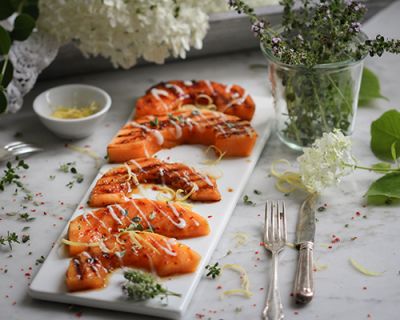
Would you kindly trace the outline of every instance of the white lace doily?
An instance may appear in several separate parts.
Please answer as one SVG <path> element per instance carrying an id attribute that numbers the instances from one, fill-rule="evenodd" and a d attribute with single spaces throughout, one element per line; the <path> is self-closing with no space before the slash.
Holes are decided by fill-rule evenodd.
<path id="1" fill-rule="evenodd" d="M 13 79 L 7 87 L 7 93 L 8 105 L 7 112 L 14 113 L 18 111 L 22 106 L 23 102 L 23 98 L 33 87 L 39 74 L 53 61 L 57 54 L 59 46 L 57 41 L 47 34 L 39 32 L 33 32 L 26 41 L 14 41 L 9 54 L 9 58 L 13 65 L 14 69 L 14 74 Z"/>

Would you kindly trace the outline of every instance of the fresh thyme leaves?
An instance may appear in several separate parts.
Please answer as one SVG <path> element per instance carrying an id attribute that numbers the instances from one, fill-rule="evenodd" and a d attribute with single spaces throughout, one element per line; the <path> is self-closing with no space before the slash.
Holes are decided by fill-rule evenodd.
<path id="1" fill-rule="evenodd" d="M 56 176 L 54 175 L 50 175 L 49 178 L 51 180 L 55 180 Z"/>
<path id="2" fill-rule="evenodd" d="M 254 206 L 255 206 L 255 203 L 252 201 L 250 199 L 248 195 L 244 195 L 243 197 L 243 201 L 245 205 Z"/>
<path id="3" fill-rule="evenodd" d="M 219 267 L 219 263 L 217 262 L 213 265 L 208 265 L 204 268 L 208 271 L 206 275 L 208 277 L 212 277 L 210 278 L 214 279 L 218 276 L 219 276 L 221 272 L 221 268 Z"/>
<path id="4" fill-rule="evenodd" d="M 6 186 L 14 184 L 15 185 L 21 190 L 28 194 L 29 194 L 29 192 L 24 186 L 20 179 L 21 178 L 18 174 L 17 172 L 22 169 L 28 170 L 29 166 L 23 161 L 25 160 L 21 160 L 15 159 L 18 161 L 16 165 L 14 167 L 11 161 L 7 162 L 3 177 L 0 178 L 0 191 L 4 191 Z"/>
<path id="5" fill-rule="evenodd" d="M 35 217 L 31 217 L 29 213 L 21 213 L 20 215 L 19 213 L 19 218 L 17 219 L 25 221 L 26 222 L 30 222 L 36 219 Z"/>
<path id="6" fill-rule="evenodd" d="M 253 192 L 255 192 L 253 193 L 257 195 L 261 195 L 261 191 L 260 191 L 256 189 L 255 188 Z"/>
<path id="7" fill-rule="evenodd" d="M 152 127 L 158 127 L 159 122 L 158 117 L 155 117 L 154 119 L 149 122 Z"/>
<path id="8" fill-rule="evenodd" d="M 8 244 L 8 245 L 11 251 L 12 249 L 12 244 L 15 243 L 20 243 L 18 237 L 18 235 L 14 232 L 7 231 L 7 235 L 6 237 L 2 236 L 0 236 L 0 245 L 4 245 Z"/>
<path id="9" fill-rule="evenodd" d="M 39 257 L 41 258 L 36 259 L 35 265 L 39 265 L 43 263 L 45 261 L 45 257 L 43 255 L 41 256 Z"/>
<path id="10" fill-rule="evenodd" d="M 151 274 L 140 271 L 133 270 L 129 270 L 124 272 L 124 277 L 126 280 L 122 287 L 123 291 L 128 297 L 134 301 L 141 301 L 154 298 L 157 296 L 162 296 L 162 298 L 170 296 L 175 296 L 179 297 L 182 295 L 168 290 L 159 283 L 158 283 L 156 278 Z"/>
<path id="11" fill-rule="evenodd" d="M 76 163 L 74 162 L 70 162 L 60 165 L 59 170 L 60 171 L 66 173 L 72 173 L 73 175 L 73 180 L 67 183 L 66 186 L 71 189 L 74 185 L 76 183 L 74 182 L 79 183 L 83 182 L 84 178 L 83 174 L 79 173 L 75 166 L 76 166 Z M 49 178 L 53 180 L 56 177 L 54 176 L 49 176 L 51 177 Z"/>

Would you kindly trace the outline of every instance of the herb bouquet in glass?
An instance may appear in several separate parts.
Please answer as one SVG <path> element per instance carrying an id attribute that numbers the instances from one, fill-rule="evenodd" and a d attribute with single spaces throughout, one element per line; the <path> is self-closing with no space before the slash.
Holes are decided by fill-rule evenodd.
<path id="1" fill-rule="evenodd" d="M 400 53 L 400 40 L 387 40 L 379 34 L 375 39 L 369 39 L 361 31 L 361 21 L 367 11 L 365 5 L 357 1 L 335 0 L 328 1 L 324 0 L 301 0 L 295 9 L 295 0 L 282 0 L 283 10 L 282 26 L 272 27 L 268 22 L 257 17 L 253 9 L 240 0 L 230 0 L 230 5 L 239 13 L 247 13 L 252 23 L 252 31 L 259 37 L 262 51 L 267 59 L 269 67 L 269 77 L 274 98 L 277 117 L 277 132 L 280 139 L 291 148 L 299 150 L 310 145 L 325 132 L 332 132 L 335 128 L 350 136 L 354 127 L 364 59 L 368 54 L 380 56 L 385 52 Z"/>

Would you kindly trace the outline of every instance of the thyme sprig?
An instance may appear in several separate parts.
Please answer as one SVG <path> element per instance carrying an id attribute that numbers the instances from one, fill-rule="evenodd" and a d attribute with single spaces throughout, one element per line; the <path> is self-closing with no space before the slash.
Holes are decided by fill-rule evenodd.
<path id="1" fill-rule="evenodd" d="M 208 270 L 208 273 L 205 275 L 208 277 L 212 277 L 210 278 L 214 279 L 220 275 L 221 273 L 221 269 L 218 262 L 217 261 L 214 265 L 210 265 L 210 264 L 205 267 L 206 270 Z"/>
<path id="2" fill-rule="evenodd" d="M 134 301 L 141 301 L 151 299 L 157 296 L 162 296 L 162 298 L 166 298 L 169 296 L 175 296 L 179 297 L 182 295 L 168 290 L 159 283 L 158 283 L 156 278 L 151 274 L 140 271 L 133 270 L 129 270 L 124 272 L 124 277 L 126 280 L 122 287 L 123 291 L 128 297 Z"/>
<path id="3" fill-rule="evenodd" d="M 69 181 L 66 186 L 71 189 L 74 186 L 75 182 L 78 183 L 82 183 L 84 179 L 84 178 L 83 174 L 79 173 L 76 168 L 76 163 L 74 162 L 68 162 L 64 164 L 60 164 L 59 171 L 66 173 L 72 173 L 73 175 L 73 180 Z"/>
<path id="4" fill-rule="evenodd" d="M 17 243 L 19 244 L 20 242 L 18 238 L 18 235 L 14 232 L 7 231 L 7 236 L 0 236 L 0 245 L 4 245 L 8 244 L 8 245 L 11 251 L 12 249 L 12 245 L 13 243 Z"/>
<path id="5" fill-rule="evenodd" d="M 25 160 L 20 160 L 16 157 L 17 164 L 14 166 L 12 162 L 8 161 L 6 164 L 6 169 L 4 170 L 4 174 L 0 179 L 0 191 L 4 191 L 6 187 L 10 185 L 14 185 L 21 190 L 27 194 L 30 195 L 30 191 L 24 186 L 20 179 L 21 179 L 20 175 L 18 173 L 19 170 L 23 169 L 27 170 L 30 166 L 23 161 Z M 16 191 L 17 192 L 18 188 Z"/>
<path id="6" fill-rule="evenodd" d="M 280 3 L 283 7 L 282 29 L 278 31 L 274 29 L 268 21 L 259 18 L 251 7 L 241 0 L 229 0 L 230 6 L 239 13 L 243 13 L 247 15 L 252 23 L 252 31 L 257 36 L 264 47 L 269 48 L 278 59 L 285 63 L 295 65 L 303 65 L 311 67 L 317 64 L 336 62 L 351 59 L 357 60 L 367 54 L 380 56 L 385 52 L 400 53 L 400 41 L 396 39 L 385 39 L 382 35 L 378 35 L 373 39 L 360 40 L 361 22 L 366 12 L 366 7 L 361 1 L 335 0 L 330 1 L 322 0 L 316 1 L 300 0 L 300 7 L 295 7 L 295 0 L 281 0 Z"/>

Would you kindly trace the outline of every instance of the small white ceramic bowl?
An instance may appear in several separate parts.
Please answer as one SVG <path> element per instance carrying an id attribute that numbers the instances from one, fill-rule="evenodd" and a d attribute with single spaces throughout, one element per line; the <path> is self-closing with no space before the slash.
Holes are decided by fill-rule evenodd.
<path id="1" fill-rule="evenodd" d="M 111 97 L 103 90 L 93 86 L 81 84 L 70 84 L 56 87 L 46 90 L 36 97 L 33 103 L 33 108 L 35 112 L 39 117 L 42 123 L 51 131 L 61 138 L 74 139 L 80 139 L 91 135 L 94 131 L 111 106 Z M 61 119 L 50 116 L 58 106 L 73 106 L 82 107 L 90 105 L 94 101 L 99 105 L 99 111 L 87 117 L 74 119 Z"/>

